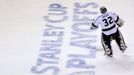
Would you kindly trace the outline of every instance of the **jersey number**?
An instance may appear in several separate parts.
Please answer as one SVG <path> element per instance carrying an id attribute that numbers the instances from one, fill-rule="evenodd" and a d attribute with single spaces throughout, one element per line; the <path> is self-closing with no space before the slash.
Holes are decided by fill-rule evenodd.
<path id="1" fill-rule="evenodd" d="M 101 20 L 105 23 L 105 26 L 109 26 L 108 25 L 113 23 L 112 18 L 110 15 L 107 19 L 105 19 Z"/>

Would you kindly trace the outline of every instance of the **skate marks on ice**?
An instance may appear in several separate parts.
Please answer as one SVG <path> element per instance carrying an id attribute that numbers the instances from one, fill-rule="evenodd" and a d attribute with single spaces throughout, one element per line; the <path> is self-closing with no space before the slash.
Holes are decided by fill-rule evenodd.
<path id="1" fill-rule="evenodd" d="M 115 47 L 115 43 L 113 46 L 113 53 L 114 51 L 113 56 L 114 57 L 108 57 L 104 55 L 104 51 L 105 50 L 101 49 L 97 51 L 96 64 L 96 75 L 133 75 L 134 73 L 134 52 L 133 43 L 129 43 L 131 42 L 127 43 L 128 48 L 126 50 L 123 54 L 119 49 L 117 45 Z"/>
<path id="2" fill-rule="evenodd" d="M 96 63 L 97 65 L 96 64 L 97 68 L 96 66 L 97 70 L 96 68 L 97 73 L 96 71 L 97 74 L 95 75 L 133 75 L 134 73 L 134 57 L 130 55 L 125 54 L 121 54 L 123 55 L 120 55 L 117 57 L 118 56 L 114 57 L 105 57 L 104 55 L 104 58 L 98 59 Z"/>

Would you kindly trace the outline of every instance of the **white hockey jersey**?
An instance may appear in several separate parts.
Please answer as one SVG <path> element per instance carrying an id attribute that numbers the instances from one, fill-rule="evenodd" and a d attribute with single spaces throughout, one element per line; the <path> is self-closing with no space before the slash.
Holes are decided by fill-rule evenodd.
<path id="1" fill-rule="evenodd" d="M 101 25 L 102 32 L 106 35 L 110 35 L 116 32 L 117 30 L 117 23 L 119 19 L 118 15 L 112 12 L 107 12 L 103 14 L 102 14 L 93 21 L 92 24 L 91 29 L 95 29 L 98 28 L 98 25 Z"/>

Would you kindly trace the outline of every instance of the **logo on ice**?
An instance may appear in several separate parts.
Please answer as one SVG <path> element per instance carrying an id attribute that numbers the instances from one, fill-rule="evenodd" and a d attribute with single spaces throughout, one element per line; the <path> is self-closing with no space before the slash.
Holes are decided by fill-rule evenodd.
<path id="1" fill-rule="evenodd" d="M 48 11 L 48 15 L 43 17 L 45 22 L 41 46 L 38 57 L 37 62 L 31 69 L 32 73 L 50 75 L 95 75 L 95 63 L 94 65 L 96 53 L 95 51 L 96 47 L 95 45 L 97 40 L 97 35 L 94 34 L 90 29 L 91 24 L 93 20 L 98 13 L 97 8 L 98 8 L 98 4 L 93 2 L 84 3 L 78 2 L 76 2 L 71 5 L 73 6 L 69 6 L 63 3 L 53 3 L 49 5 Z"/>

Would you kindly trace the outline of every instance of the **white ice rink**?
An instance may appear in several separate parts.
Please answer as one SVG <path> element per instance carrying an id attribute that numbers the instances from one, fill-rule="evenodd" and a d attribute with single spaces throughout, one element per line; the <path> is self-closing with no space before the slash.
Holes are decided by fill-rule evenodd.
<path id="1" fill-rule="evenodd" d="M 121 53 L 113 40 L 113 43 L 114 57 L 112 58 L 105 57 L 102 50 L 96 52 L 96 58 L 92 59 L 91 60 L 95 65 L 95 69 L 93 69 L 95 73 L 95 74 L 84 73 L 82 74 L 72 74 L 73 75 L 134 75 L 134 38 L 134 33 L 133 35 L 134 29 L 134 20 L 133 22 L 134 16 L 134 1 L 132 0 L 0 0 L 0 75 L 71 75 L 71 74 L 70 72 L 82 70 L 80 69 L 67 69 L 65 65 L 67 64 L 67 60 L 69 60 L 69 58 L 66 54 L 73 52 L 73 54 L 76 50 L 74 49 L 78 49 L 78 53 L 83 53 L 87 49 L 77 48 L 71 48 L 70 46 L 66 46 L 69 40 L 70 35 L 71 29 L 71 22 L 73 6 L 74 3 L 77 2 L 85 3 L 90 2 L 94 2 L 98 4 L 99 6 L 103 5 L 107 7 L 108 9 L 113 11 L 117 13 L 121 18 L 125 20 L 125 22 L 124 26 L 120 29 L 123 35 L 125 40 L 128 47 L 124 54 Z M 31 68 L 37 64 L 37 60 L 39 57 L 41 45 L 43 38 L 43 34 L 45 27 L 46 22 L 45 22 L 43 17 L 47 15 L 48 15 L 48 8 L 50 3 L 59 3 L 67 7 L 68 16 L 71 17 L 63 26 L 65 27 L 64 31 L 65 31 L 62 50 L 60 55 L 58 55 L 60 59 L 58 65 L 60 69 L 60 73 L 58 74 L 52 74 L 53 70 L 46 73 L 44 72 L 39 74 L 31 72 Z M 98 38 L 97 47 L 98 45 L 100 49 L 101 48 L 100 37 L 99 33 L 100 34 L 99 29 L 95 32 Z M 90 63 L 90 60 L 90 59 L 85 58 L 86 61 Z M 88 69 L 82 69 L 84 71 L 88 71 Z"/>

